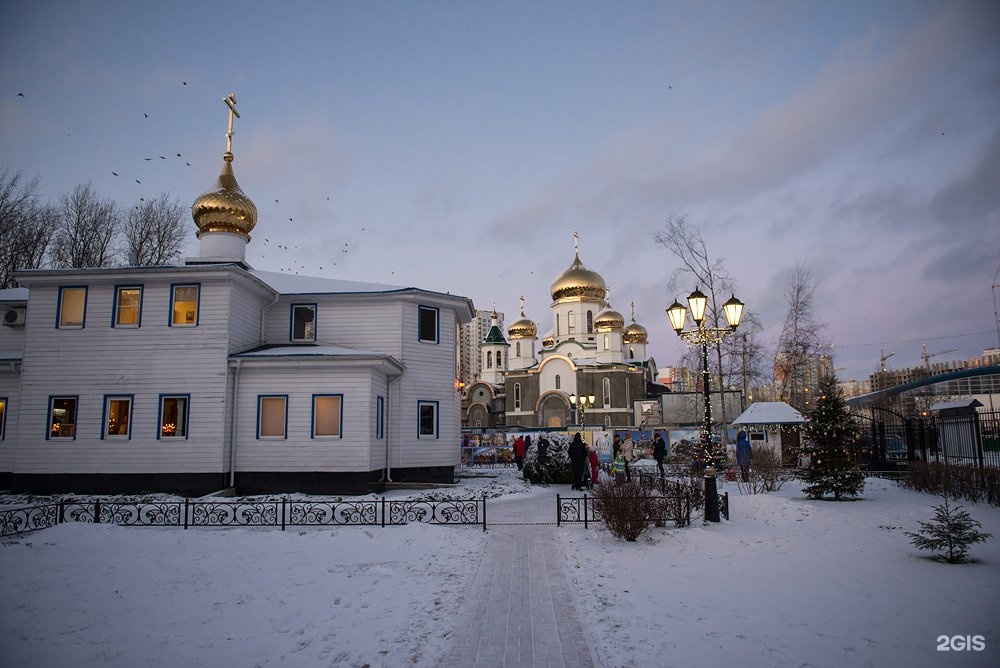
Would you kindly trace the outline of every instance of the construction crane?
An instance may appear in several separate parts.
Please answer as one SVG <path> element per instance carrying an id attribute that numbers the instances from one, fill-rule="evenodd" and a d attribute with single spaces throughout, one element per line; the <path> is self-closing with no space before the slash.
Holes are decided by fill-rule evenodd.
<path id="1" fill-rule="evenodd" d="M 926 344 L 924 344 L 922 349 L 922 353 L 921 357 L 924 361 L 924 365 L 929 368 L 930 366 L 930 358 L 935 357 L 940 355 L 958 351 L 954 348 L 933 353 L 928 353 Z"/>
<path id="2" fill-rule="evenodd" d="M 880 364 L 879 368 L 881 372 L 887 371 L 886 362 L 889 358 L 895 355 L 895 352 L 891 352 L 888 354 L 884 354 L 884 349 L 880 349 Z"/>

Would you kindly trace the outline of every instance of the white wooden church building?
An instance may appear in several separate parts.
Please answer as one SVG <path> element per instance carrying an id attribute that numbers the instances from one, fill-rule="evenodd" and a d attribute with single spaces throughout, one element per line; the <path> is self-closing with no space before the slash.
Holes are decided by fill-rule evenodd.
<path id="1" fill-rule="evenodd" d="M 246 265 L 245 250 L 257 218 L 256 206 L 240 189 L 232 170 L 231 138 L 217 186 L 194 201 L 192 212 L 200 244 L 199 255 L 180 266 L 21 271 L 16 278 L 23 287 L 0 293 L 0 453 L 0 488 L 19 492 L 132 493 L 155 490 L 196 496 L 232 487 L 240 494 L 294 491 L 325 494 L 366 492 L 387 481 L 452 482 L 460 438 L 460 396 L 457 390 L 456 348 L 458 326 L 474 317 L 474 306 L 468 298 L 418 289 L 257 271 Z"/>

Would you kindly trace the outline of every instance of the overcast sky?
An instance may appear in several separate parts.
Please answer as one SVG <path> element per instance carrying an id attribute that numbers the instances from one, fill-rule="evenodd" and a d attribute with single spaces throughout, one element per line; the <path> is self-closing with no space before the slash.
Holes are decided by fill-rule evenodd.
<path id="1" fill-rule="evenodd" d="M 515 320 L 521 293 L 541 333 L 551 328 L 549 284 L 573 260 L 573 230 L 580 231 L 580 258 L 609 282 L 612 306 L 628 316 L 632 300 L 659 367 L 674 364 L 684 345 L 669 328 L 663 310 L 677 297 L 666 286 L 677 261 L 652 239 L 670 216 L 687 216 L 736 280 L 737 294 L 759 316 L 772 343 L 780 333 L 787 273 L 797 262 L 809 265 L 821 280 L 817 303 L 842 378 L 867 378 L 884 348 L 891 368 L 919 365 L 922 344 L 942 362 L 973 356 L 998 343 L 992 287 L 1000 262 L 1000 5 L 994 2 L 291 2 L 46 2 L 5 0 L 0 8 L 0 166 L 39 178 L 46 198 L 90 180 L 99 192 L 127 204 L 165 191 L 187 205 L 213 185 L 222 165 L 227 117 L 223 96 L 235 91 L 239 109 L 234 146 L 236 178 L 260 210 L 247 258 L 255 268 L 419 287 L 464 295 Z M 189 255 L 198 252 L 192 221 Z"/>

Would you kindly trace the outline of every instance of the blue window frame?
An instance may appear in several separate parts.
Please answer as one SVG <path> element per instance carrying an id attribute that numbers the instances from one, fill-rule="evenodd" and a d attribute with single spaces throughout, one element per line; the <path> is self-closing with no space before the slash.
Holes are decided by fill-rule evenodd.
<path id="1" fill-rule="evenodd" d="M 83 329 L 85 325 L 86 309 L 88 290 L 87 286 L 67 286 L 59 288 L 59 296 L 57 306 L 56 327 L 62 329 Z"/>
<path id="2" fill-rule="evenodd" d="M 343 394 L 313 394 L 312 399 L 312 425 L 311 438 L 343 438 Z"/>
<path id="3" fill-rule="evenodd" d="M 439 309 L 434 307 L 420 305 L 418 308 L 418 340 L 422 342 L 439 343 Z"/>
<path id="4" fill-rule="evenodd" d="M 376 439 L 384 439 L 384 397 L 380 396 L 376 396 Z"/>
<path id="5" fill-rule="evenodd" d="M 124 395 L 105 395 L 102 416 L 102 426 L 101 439 L 129 440 L 131 436 L 131 420 L 134 395 L 126 394 Z"/>
<path id="6" fill-rule="evenodd" d="M 200 284 L 171 284 L 171 290 L 170 311 L 168 324 L 172 327 L 195 327 L 199 324 L 200 301 Z"/>
<path id="7" fill-rule="evenodd" d="M 287 438 L 288 395 L 258 395 L 257 420 L 257 438 L 272 438 L 283 439 Z"/>
<path id="8" fill-rule="evenodd" d="M 439 401 L 418 401 L 417 410 L 418 408 L 418 438 L 439 438 Z"/>
<path id="9" fill-rule="evenodd" d="M 0 441 L 5 440 L 5 426 L 8 409 L 8 397 L 0 397 Z"/>
<path id="10" fill-rule="evenodd" d="M 78 395 L 60 396 L 49 396 L 48 421 L 46 439 L 63 438 L 69 438 L 75 440 L 78 408 Z"/>
<path id="11" fill-rule="evenodd" d="M 317 304 L 313 303 L 311 304 L 292 304 L 290 307 L 290 340 L 294 342 L 311 342 L 316 340 L 316 324 Z"/>
<path id="12" fill-rule="evenodd" d="M 141 315 L 143 286 L 139 285 L 116 285 L 115 290 L 115 297 L 112 318 L 112 328 L 137 328 L 141 326 Z"/>
<path id="13" fill-rule="evenodd" d="M 190 394 L 160 394 L 159 399 L 157 440 L 164 439 L 187 439 L 189 431 Z"/>

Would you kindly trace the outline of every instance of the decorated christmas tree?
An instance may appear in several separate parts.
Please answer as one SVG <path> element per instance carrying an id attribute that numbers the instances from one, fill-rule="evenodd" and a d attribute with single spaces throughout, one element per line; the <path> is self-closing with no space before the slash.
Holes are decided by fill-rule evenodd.
<path id="1" fill-rule="evenodd" d="M 820 381 L 816 405 L 809 414 L 804 431 L 806 443 L 804 450 L 810 457 L 810 465 L 801 477 L 808 485 L 802 489 L 810 498 L 819 499 L 830 493 L 839 501 L 844 496 L 855 496 L 861 493 L 864 487 L 864 474 L 857 466 L 851 449 L 857 433 L 857 426 L 837 385 L 835 376 L 829 376 Z"/>

